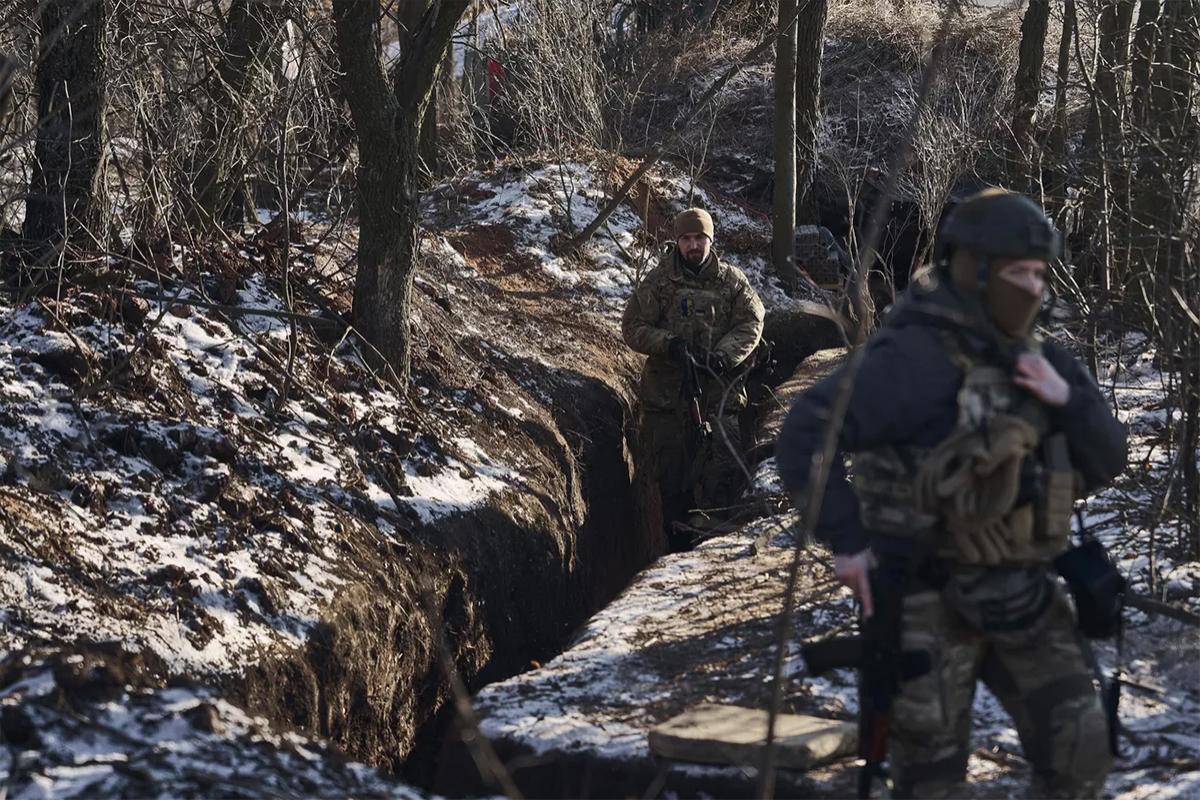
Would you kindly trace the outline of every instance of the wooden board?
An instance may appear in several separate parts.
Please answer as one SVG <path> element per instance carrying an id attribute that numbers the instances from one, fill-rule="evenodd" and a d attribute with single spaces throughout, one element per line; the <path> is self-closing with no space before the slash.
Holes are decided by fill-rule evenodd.
<path id="1" fill-rule="evenodd" d="M 730 705 L 702 704 L 653 728 L 649 734 L 649 745 L 652 752 L 661 757 L 702 763 L 756 766 L 761 760 L 768 715 L 766 711 Z M 857 746 L 857 725 L 853 723 L 802 715 L 782 714 L 776 720 L 776 750 L 775 763 L 781 767 L 804 770 L 854 754 Z"/>

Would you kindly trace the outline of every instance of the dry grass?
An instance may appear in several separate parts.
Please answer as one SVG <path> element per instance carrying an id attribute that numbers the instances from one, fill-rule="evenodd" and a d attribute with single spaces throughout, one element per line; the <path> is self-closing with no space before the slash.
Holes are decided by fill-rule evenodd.
<path id="1" fill-rule="evenodd" d="M 826 33 L 828 46 L 852 46 L 877 64 L 892 63 L 901 67 L 916 68 L 922 63 L 945 12 L 946 1 L 922 0 L 831 0 Z M 1020 12 L 1011 6 L 1003 6 L 997 9 L 982 9 L 967 3 L 958 18 L 952 24 L 950 32 L 950 49 L 956 58 L 978 57 L 998 61 L 1014 52 L 1019 40 Z"/>

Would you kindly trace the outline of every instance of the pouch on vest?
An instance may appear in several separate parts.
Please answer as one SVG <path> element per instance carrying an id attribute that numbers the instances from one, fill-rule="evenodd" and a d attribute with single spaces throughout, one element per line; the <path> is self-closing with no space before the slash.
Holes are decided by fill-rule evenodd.
<path id="1" fill-rule="evenodd" d="M 859 502 L 861 522 L 866 529 L 878 533 L 897 536 L 917 536 L 931 528 L 938 519 L 935 515 L 920 511 L 916 506 L 914 490 L 914 476 L 921 454 L 914 452 L 910 453 L 891 446 L 885 446 L 874 450 L 855 453 L 852 457 L 853 482 Z"/>
<path id="2" fill-rule="evenodd" d="M 1086 637 L 1097 639 L 1115 636 L 1120 627 L 1126 581 L 1111 560 L 1104 546 L 1083 527 L 1081 519 L 1081 541 L 1054 559 L 1054 566 L 1067 583 L 1076 608 L 1079 628 Z"/>
<path id="3" fill-rule="evenodd" d="M 1036 503 L 1035 536 L 1039 549 L 1044 548 L 1050 558 L 1062 550 L 1070 540 L 1070 522 L 1073 505 L 1076 498 L 1077 476 L 1071 466 L 1068 444 L 1064 434 L 1058 433 L 1046 438 L 1042 444 L 1043 487 Z"/>

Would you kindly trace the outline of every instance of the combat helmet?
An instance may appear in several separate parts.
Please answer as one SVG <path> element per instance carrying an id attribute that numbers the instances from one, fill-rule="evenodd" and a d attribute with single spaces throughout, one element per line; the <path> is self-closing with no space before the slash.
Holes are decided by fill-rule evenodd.
<path id="1" fill-rule="evenodd" d="M 998 188 L 989 188 L 975 194 L 960 203 L 944 219 L 935 238 L 934 264 L 947 278 L 953 253 L 962 248 L 976 257 L 978 269 L 977 279 L 980 290 L 986 284 L 991 262 L 997 259 L 1036 258 L 1052 261 L 1062 256 L 1063 238 L 1039 205 L 1026 196 Z"/>

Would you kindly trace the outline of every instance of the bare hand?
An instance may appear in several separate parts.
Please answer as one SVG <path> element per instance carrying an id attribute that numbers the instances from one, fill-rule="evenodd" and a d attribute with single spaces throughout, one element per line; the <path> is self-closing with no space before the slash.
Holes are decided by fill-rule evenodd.
<path id="1" fill-rule="evenodd" d="M 862 604 L 862 615 L 864 619 L 873 615 L 873 601 L 868 574 L 871 563 L 870 552 L 865 550 L 853 555 L 834 555 L 834 570 L 836 578 L 844 585 L 849 587 Z"/>
<path id="2" fill-rule="evenodd" d="M 1018 356 L 1013 382 L 1028 391 L 1045 404 L 1054 407 L 1061 407 L 1066 405 L 1070 398 L 1070 385 L 1066 382 L 1045 357 L 1029 353 L 1023 353 Z"/>

